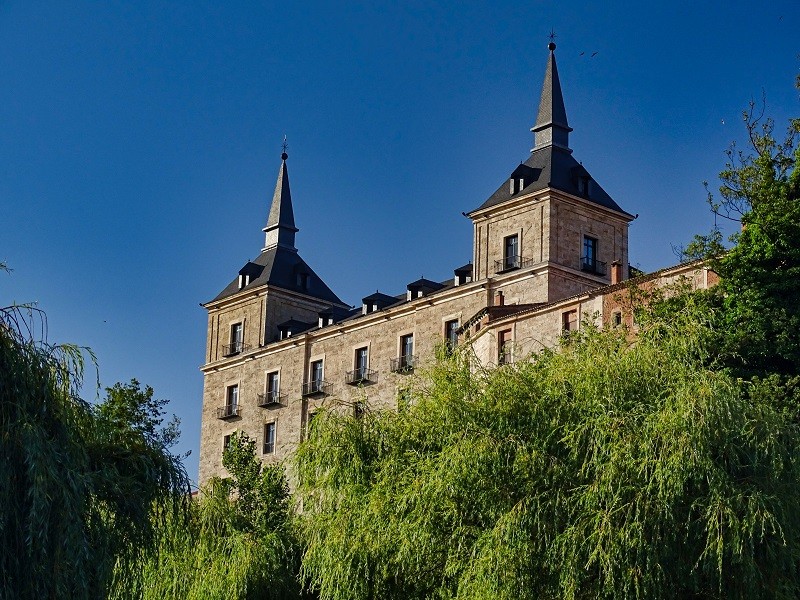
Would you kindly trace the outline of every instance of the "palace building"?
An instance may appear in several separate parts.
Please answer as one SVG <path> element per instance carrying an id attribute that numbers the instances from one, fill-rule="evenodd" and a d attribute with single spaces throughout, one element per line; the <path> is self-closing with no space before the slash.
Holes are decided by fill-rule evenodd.
<path id="1" fill-rule="evenodd" d="M 242 266 L 221 293 L 203 305 L 208 312 L 207 344 L 203 367 L 204 383 L 199 482 L 224 473 L 221 454 L 232 432 L 241 431 L 257 441 L 258 454 L 266 461 L 282 461 L 298 446 L 315 411 L 325 405 L 353 411 L 395 408 L 414 370 L 433 360 L 438 346 L 469 343 L 477 359 L 486 367 L 521 360 L 539 350 L 556 344 L 563 332 L 578 328 L 585 314 L 605 324 L 633 324 L 619 297 L 629 278 L 628 225 L 635 217 L 619 206 L 573 155 L 568 141 L 571 134 L 554 55 L 555 45 L 551 42 L 529 158 L 506 174 L 503 184 L 479 206 L 466 213 L 473 223 L 473 251 L 470 263 L 452 269 L 453 276 L 445 281 L 415 280 L 399 295 L 371 293 L 354 309 L 340 299 L 298 253 L 286 153 L 282 154 L 276 186 L 266 222 L 264 247 L 256 259 Z M 662 285 L 683 276 L 697 288 L 714 284 L 715 275 L 700 265 L 681 265 L 634 280 L 641 285 Z"/>

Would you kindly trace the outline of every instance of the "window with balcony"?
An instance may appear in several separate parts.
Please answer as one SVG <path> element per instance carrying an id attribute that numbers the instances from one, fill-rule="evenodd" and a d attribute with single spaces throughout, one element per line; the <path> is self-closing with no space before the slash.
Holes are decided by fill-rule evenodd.
<path id="1" fill-rule="evenodd" d="M 223 356 L 230 356 L 241 353 L 244 349 L 243 338 L 243 322 L 237 322 L 230 326 L 229 344 L 228 344 L 223 347 Z"/>
<path id="2" fill-rule="evenodd" d="M 264 394 L 259 394 L 259 406 L 264 407 L 275 407 L 284 405 L 284 397 L 285 395 L 280 392 L 280 375 L 278 370 L 273 372 L 268 372 L 266 376 L 266 385 Z"/>
<path id="3" fill-rule="evenodd" d="M 414 338 L 413 334 L 407 334 L 400 337 L 400 342 L 399 357 L 391 361 L 391 370 L 394 372 L 407 372 L 412 370 L 415 366 L 416 358 L 414 354 Z"/>
<path id="4" fill-rule="evenodd" d="M 519 268 L 519 244 L 518 235 L 513 235 L 505 238 L 504 245 L 504 251 L 503 266 L 505 270 Z"/>
<path id="5" fill-rule="evenodd" d="M 598 239 L 588 236 L 584 236 L 583 243 L 583 254 L 581 260 L 581 270 L 603 276 L 606 274 L 606 263 L 598 260 Z"/>
<path id="6" fill-rule="evenodd" d="M 235 384 L 227 387 L 225 397 L 225 405 L 216 412 L 219 419 L 226 419 L 239 416 L 239 384 Z"/>
<path id="7" fill-rule="evenodd" d="M 311 362 L 309 366 L 309 379 L 303 386 L 303 395 L 307 396 L 316 395 L 327 394 L 329 385 L 323 378 L 323 360 L 319 359 Z"/>
<path id="8" fill-rule="evenodd" d="M 264 425 L 263 442 L 263 454 L 272 454 L 275 452 L 276 424 L 275 422 L 271 422 Z"/>
<path id="9" fill-rule="evenodd" d="M 354 370 L 346 372 L 346 383 L 353 385 L 374 381 L 375 374 L 369 369 L 368 362 L 368 346 L 355 349 L 354 364 Z"/>

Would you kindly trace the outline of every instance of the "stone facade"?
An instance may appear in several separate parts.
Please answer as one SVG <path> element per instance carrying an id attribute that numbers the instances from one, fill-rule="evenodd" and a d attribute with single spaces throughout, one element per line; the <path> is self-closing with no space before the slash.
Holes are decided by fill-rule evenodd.
<path id="1" fill-rule="evenodd" d="M 409 284 L 405 294 L 393 296 L 378 293 L 365 297 L 360 308 L 351 311 L 298 255 L 285 152 L 282 161 L 265 231 L 265 247 L 217 297 L 203 305 L 208 312 L 200 457 L 200 484 L 223 472 L 222 455 L 227 436 L 238 430 L 255 439 L 262 461 L 285 461 L 299 444 L 315 411 L 323 406 L 345 411 L 393 410 L 416 369 L 434 360 L 437 348 L 447 343 L 471 344 L 475 359 L 486 367 L 521 359 L 557 343 L 564 330 L 580 327 L 582 320 L 593 319 L 600 323 L 632 322 L 624 302 L 628 265 L 628 223 L 635 218 L 620 208 L 573 157 L 568 145 L 569 129 L 551 44 L 534 134 L 536 143 L 529 159 L 513 169 L 501 187 L 479 207 L 468 214 L 474 224 L 472 262 L 453 271 L 453 279 L 439 282 L 420 280 Z M 661 272 L 637 283 L 659 286 L 686 276 L 696 288 L 713 284 L 713 275 L 698 265 L 689 265 Z"/>

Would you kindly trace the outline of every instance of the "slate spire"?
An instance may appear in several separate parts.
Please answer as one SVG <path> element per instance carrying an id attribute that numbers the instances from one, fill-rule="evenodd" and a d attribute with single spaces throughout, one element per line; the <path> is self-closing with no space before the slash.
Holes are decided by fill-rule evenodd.
<path id="1" fill-rule="evenodd" d="M 279 246 L 296 252 L 295 243 L 295 234 L 298 230 L 295 225 L 286 161 L 288 157 L 285 144 L 281 158 L 281 164 L 266 226 L 262 229 L 266 235 L 264 250 Z"/>
<path id="2" fill-rule="evenodd" d="M 532 152 L 541 148 L 552 146 L 559 147 L 570 152 L 568 140 L 568 136 L 572 129 L 568 124 L 566 112 L 554 54 L 556 46 L 552 41 L 548 45 L 549 53 L 541 95 L 539 108 L 535 125 L 530 129 L 534 134 L 534 146 Z"/>

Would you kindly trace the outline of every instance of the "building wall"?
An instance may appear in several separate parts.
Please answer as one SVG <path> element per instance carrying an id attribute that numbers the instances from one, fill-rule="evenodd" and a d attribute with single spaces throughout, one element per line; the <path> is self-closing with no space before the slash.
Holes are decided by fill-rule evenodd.
<path id="1" fill-rule="evenodd" d="M 514 200 L 509 204 L 496 207 L 476 218 L 474 228 L 474 253 L 473 263 L 476 269 L 475 278 L 477 280 L 495 276 L 497 270 L 495 266 L 496 261 L 503 261 L 505 248 L 505 240 L 508 236 L 517 235 L 519 242 L 519 254 L 532 265 L 546 263 L 549 259 L 550 214 L 549 205 L 549 196 L 540 194 L 536 195 L 529 194 Z"/>
<path id="2" fill-rule="evenodd" d="M 505 305 L 546 305 L 535 310 L 527 308 L 520 316 L 482 324 L 482 329 L 468 332 L 476 359 L 486 365 L 498 364 L 498 332 L 510 331 L 513 360 L 521 360 L 544 347 L 556 344 L 562 331 L 562 313 L 567 310 L 603 314 L 603 297 L 588 296 L 594 289 L 607 285 L 611 279 L 582 272 L 579 267 L 584 233 L 599 239 L 599 259 L 608 263 L 621 258 L 627 266 L 627 223 L 622 216 L 546 190 L 485 212 L 474 221 L 474 281 L 343 322 L 310 330 L 286 340 L 274 341 L 278 323 L 291 319 L 315 323 L 323 304 L 310 298 L 268 286 L 210 305 L 206 356 L 200 458 L 200 483 L 215 475 L 226 475 L 221 463 L 224 436 L 240 430 L 256 441 L 259 454 L 266 462 L 282 461 L 290 456 L 302 439 L 310 415 L 322 405 L 349 412 L 361 401 L 374 410 L 395 409 L 399 391 L 409 384 L 411 375 L 391 372 L 390 361 L 400 355 L 400 336 L 410 333 L 414 335 L 414 351 L 423 366 L 434 359 L 436 347 L 444 342 L 445 322 L 456 318 L 462 324 L 495 302 L 495 293 L 501 291 Z M 497 274 L 493 263 L 503 258 L 504 240 L 507 235 L 519 235 L 519 255 L 532 260 L 518 269 Z M 367 346 L 370 369 L 376 372 L 375 381 L 354 387 L 345 383 L 346 372 L 354 369 L 355 349 Z M 284 406 L 268 408 L 257 407 L 257 395 L 265 392 L 267 372 L 280 371 L 280 392 L 286 395 Z M 324 360 L 324 378 L 330 385 L 330 394 L 323 396 L 302 396 L 302 385 L 309 380 L 309 363 Z M 230 325 L 240 319 L 245 325 L 244 342 L 252 347 L 237 356 L 222 357 L 222 345 L 229 343 Z M 239 384 L 240 415 L 222 420 L 216 412 L 226 404 L 226 387 Z M 275 453 L 262 455 L 264 423 L 276 422 Z M 568 298 L 558 305 L 552 301 Z"/>
<path id="3" fill-rule="evenodd" d="M 266 462 L 285 460 L 301 441 L 308 415 L 321 406 L 334 406 L 351 411 L 357 402 L 364 402 L 373 410 L 396 408 L 398 391 L 408 384 L 410 374 L 390 372 L 390 360 L 399 357 L 400 336 L 410 333 L 414 334 L 414 351 L 423 366 L 433 360 L 437 346 L 444 342 L 445 322 L 457 318 L 460 323 L 486 305 L 487 293 L 485 285 L 470 283 L 345 322 L 320 328 L 231 357 L 208 363 L 202 369 L 205 374 L 200 459 L 200 483 L 215 475 L 224 475 L 221 458 L 224 437 L 235 431 L 242 431 L 257 442 L 258 452 Z M 345 384 L 345 373 L 354 369 L 355 349 L 368 346 L 369 368 L 376 372 L 376 381 L 356 386 Z M 280 392 L 286 395 L 286 405 L 274 408 L 257 407 L 257 395 L 265 392 L 267 372 L 280 371 Z M 323 379 L 331 385 L 329 396 L 302 397 L 302 384 L 310 380 L 309 367 L 311 361 L 323 359 Z M 217 411 L 225 406 L 227 386 L 239 384 L 239 417 L 217 419 Z M 264 424 L 274 420 L 276 424 L 276 448 L 273 454 L 261 455 Z M 235 317 L 248 311 L 242 308 L 220 310 L 221 314 Z M 248 301 L 256 307 L 263 301 L 259 296 Z"/>

